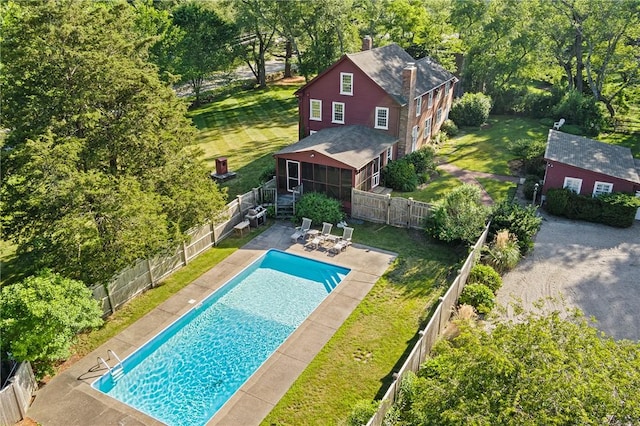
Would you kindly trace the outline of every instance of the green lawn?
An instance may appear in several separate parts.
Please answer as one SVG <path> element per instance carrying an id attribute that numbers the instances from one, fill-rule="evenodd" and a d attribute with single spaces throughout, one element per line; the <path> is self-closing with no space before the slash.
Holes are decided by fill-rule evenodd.
<path id="1" fill-rule="evenodd" d="M 450 247 L 437 244 L 429 240 L 422 231 L 412 231 L 379 224 L 367 223 L 355 226 L 354 241 L 397 252 L 399 257 L 298 379 L 263 422 L 262 425 L 323 425 L 344 423 L 355 403 L 361 399 L 380 399 L 392 380 L 392 374 L 404 360 L 417 338 L 417 331 L 424 326 L 433 304 L 446 288 L 457 264 L 464 254 Z"/>
<path id="2" fill-rule="evenodd" d="M 511 175 L 508 162 L 516 158 L 507 148 L 507 143 L 512 140 L 525 139 L 541 139 L 546 141 L 548 126 L 541 124 L 538 120 L 509 116 L 491 116 L 488 121 L 488 127 L 481 129 L 462 129 L 460 135 L 451 139 L 444 144 L 439 153 L 449 162 L 463 169 L 505 175 Z"/>
<path id="3" fill-rule="evenodd" d="M 204 158 L 211 171 L 215 171 L 215 159 L 219 157 L 227 157 L 229 170 L 237 173 L 237 177 L 220 185 L 228 188 L 229 200 L 259 185 L 260 174 L 267 168 L 273 168 L 275 164 L 272 153 L 298 140 L 297 98 L 292 94 L 299 86 L 287 86 L 271 85 L 267 89 L 239 91 L 231 96 L 222 97 L 212 103 L 191 111 L 189 115 L 198 129 L 197 143 L 204 152 Z"/>
<path id="4" fill-rule="evenodd" d="M 487 192 L 490 196 L 494 202 L 498 203 L 506 199 L 512 198 L 515 194 L 516 188 L 516 184 L 509 182 L 504 182 L 499 180 L 488 178 L 475 178 L 480 184 Z"/>
<path id="5" fill-rule="evenodd" d="M 424 185 L 421 185 L 421 189 L 416 189 L 415 191 L 409 192 L 393 191 L 391 195 L 394 197 L 413 198 L 414 200 L 429 203 L 439 200 L 441 198 L 447 193 L 456 187 L 462 185 L 461 181 L 455 177 L 445 172 L 440 172 L 439 176 L 435 177 L 430 181 Z"/>

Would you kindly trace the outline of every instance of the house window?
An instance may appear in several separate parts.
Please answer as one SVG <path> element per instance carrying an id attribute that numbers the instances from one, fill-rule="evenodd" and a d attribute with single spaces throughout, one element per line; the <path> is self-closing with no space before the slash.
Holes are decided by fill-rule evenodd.
<path id="1" fill-rule="evenodd" d="M 353 95 L 353 74 L 351 73 L 340 73 L 340 94 L 345 95 Z"/>
<path id="2" fill-rule="evenodd" d="M 433 104 L 433 91 L 430 91 L 428 95 L 428 108 L 431 108 Z"/>
<path id="3" fill-rule="evenodd" d="M 428 139 L 431 135 L 431 128 L 432 118 L 430 115 L 425 121 L 425 125 L 423 135 L 423 139 Z"/>
<path id="4" fill-rule="evenodd" d="M 608 194 L 612 192 L 613 188 L 613 184 L 611 183 L 596 181 L 594 187 L 593 194 L 591 194 L 595 197 L 596 197 L 603 194 Z"/>
<path id="5" fill-rule="evenodd" d="M 332 105 L 332 123 L 344 124 L 344 114 L 345 104 L 343 103 L 337 102 L 333 102 Z"/>
<path id="6" fill-rule="evenodd" d="M 439 124 L 442 122 L 442 108 L 438 108 L 437 111 L 436 119 L 436 123 Z"/>
<path id="7" fill-rule="evenodd" d="M 445 96 L 446 98 L 449 94 L 450 90 L 450 81 L 447 81 L 445 87 Z"/>
<path id="8" fill-rule="evenodd" d="M 414 152 L 417 148 L 418 128 L 418 126 L 413 126 L 412 131 L 412 141 L 411 152 Z"/>
<path id="9" fill-rule="evenodd" d="M 393 146 L 391 146 L 387 148 L 386 159 L 387 157 L 387 163 L 393 160 Z"/>
<path id="10" fill-rule="evenodd" d="M 322 100 L 312 99 L 310 101 L 310 120 L 321 121 L 322 121 Z"/>
<path id="11" fill-rule="evenodd" d="M 565 177 L 564 182 L 563 188 L 566 188 L 578 194 L 580 193 L 582 183 L 582 179 L 567 177 Z"/>
<path id="12" fill-rule="evenodd" d="M 422 96 L 421 96 L 417 98 L 416 99 L 416 116 L 420 116 L 421 112 L 422 104 Z"/>
<path id="13" fill-rule="evenodd" d="M 388 129 L 389 113 L 389 109 L 385 107 L 376 107 L 375 112 L 375 128 L 378 129 L 384 129 L 384 130 Z"/>

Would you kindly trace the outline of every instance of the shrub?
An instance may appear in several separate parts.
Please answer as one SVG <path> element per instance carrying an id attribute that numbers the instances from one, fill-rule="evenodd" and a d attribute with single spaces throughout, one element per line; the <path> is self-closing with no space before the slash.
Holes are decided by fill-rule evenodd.
<path id="1" fill-rule="evenodd" d="M 415 173 L 419 175 L 424 174 L 431 174 L 436 171 L 435 155 L 435 151 L 432 147 L 426 146 L 407 155 L 402 159 L 412 164 L 413 164 Z"/>
<path id="2" fill-rule="evenodd" d="M 536 195 L 537 199 L 540 195 L 540 191 L 541 187 L 540 182 L 540 178 L 536 175 L 528 175 L 525 177 L 525 181 L 523 185 L 523 194 L 527 200 L 533 200 L 535 189 L 536 184 L 538 184 L 538 191 Z"/>
<path id="3" fill-rule="evenodd" d="M 508 142 L 507 147 L 516 157 L 522 160 L 525 171 L 530 174 L 534 174 L 541 178 L 544 176 L 546 164 L 543 157 L 546 147 L 546 141 L 542 140 L 526 139 L 520 139 Z"/>
<path id="4" fill-rule="evenodd" d="M 440 145 L 446 142 L 449 138 L 449 137 L 446 132 L 442 131 L 438 131 L 435 136 L 433 136 L 432 140 L 435 145 Z"/>
<path id="5" fill-rule="evenodd" d="M 580 92 L 573 90 L 565 94 L 553 110 L 554 118 L 564 118 L 571 123 L 579 123 L 583 131 L 588 135 L 597 135 L 605 124 L 605 116 L 603 112 L 593 96 L 586 95 Z"/>
<path id="6" fill-rule="evenodd" d="M 275 166 L 272 166 L 267 168 L 262 171 L 259 177 L 259 180 L 261 184 L 267 182 L 273 178 L 276 174 Z"/>
<path id="7" fill-rule="evenodd" d="M 310 192 L 303 195 L 296 205 L 296 210 L 295 215 L 297 222 L 301 222 L 303 217 L 310 218 L 314 224 L 321 224 L 322 222 L 337 223 L 343 220 L 344 216 L 343 210 L 340 201 L 329 197 L 321 193 Z"/>
<path id="8" fill-rule="evenodd" d="M 538 215 L 536 206 L 522 206 L 517 203 L 505 201 L 495 206 L 491 216 L 490 235 L 496 235 L 499 230 L 506 229 L 517 239 L 521 254 L 526 255 L 533 247 L 533 238 L 539 230 L 543 219 Z"/>
<path id="9" fill-rule="evenodd" d="M 522 101 L 528 90 L 524 87 L 513 87 L 499 88 L 493 88 L 489 94 L 493 100 L 492 105 L 492 110 L 494 114 L 510 114 L 518 111 L 520 103 L 522 105 Z"/>
<path id="10" fill-rule="evenodd" d="M 410 192 L 415 190 L 418 184 L 418 179 L 414 165 L 404 159 L 389 162 L 383 169 L 383 179 L 385 186 L 392 188 L 392 189 L 404 192 Z"/>
<path id="11" fill-rule="evenodd" d="M 487 119 L 491 110 L 491 106 L 492 102 L 490 97 L 481 93 L 467 93 L 455 101 L 450 111 L 449 116 L 458 126 L 481 126 Z"/>
<path id="12" fill-rule="evenodd" d="M 547 191 L 545 202 L 545 209 L 550 213 L 554 215 L 563 215 L 566 209 L 569 199 L 569 197 L 572 191 L 568 189 L 551 189 Z"/>
<path id="13" fill-rule="evenodd" d="M 426 222 L 426 232 L 432 237 L 442 241 L 449 242 L 464 241 L 472 244 L 483 231 L 488 213 L 487 209 L 482 203 L 480 189 L 474 185 L 464 184 L 453 189 L 440 200 L 434 204 L 432 211 Z"/>
<path id="14" fill-rule="evenodd" d="M 488 265 L 476 264 L 471 270 L 468 278 L 468 282 L 472 283 L 476 283 L 483 284 L 490 288 L 493 291 L 494 295 L 502 285 L 502 279 L 499 273 L 495 271 L 495 269 Z"/>
<path id="15" fill-rule="evenodd" d="M 378 408 L 379 403 L 375 401 L 369 400 L 359 400 L 354 406 L 347 420 L 347 425 L 352 426 L 359 426 L 366 425 L 369 420 L 376 412 Z"/>
<path id="16" fill-rule="evenodd" d="M 465 286 L 460 296 L 459 301 L 460 304 L 465 304 L 473 306 L 480 314 L 488 314 L 495 305 L 495 296 L 492 290 L 486 285 L 477 283 L 473 283 Z"/>
<path id="17" fill-rule="evenodd" d="M 443 123 L 440 128 L 441 131 L 452 137 L 457 135 L 459 134 L 459 130 L 457 126 L 453 120 L 449 119 L 448 119 L 443 122 Z"/>
<path id="18" fill-rule="evenodd" d="M 492 267 L 501 274 L 512 269 L 515 267 L 521 258 L 520 249 L 517 243 L 517 239 L 506 230 L 501 230 L 496 235 L 492 243 L 483 247 L 482 261 Z"/>
<path id="19" fill-rule="evenodd" d="M 560 100 L 560 94 L 556 92 L 543 91 L 539 92 L 527 93 L 522 100 L 522 112 L 526 115 L 536 118 L 542 118 L 551 116 L 553 109 Z"/>

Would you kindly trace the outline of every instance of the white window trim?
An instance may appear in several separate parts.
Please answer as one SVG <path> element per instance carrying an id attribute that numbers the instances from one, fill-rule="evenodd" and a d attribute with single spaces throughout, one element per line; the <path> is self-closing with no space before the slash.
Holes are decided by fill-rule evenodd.
<path id="1" fill-rule="evenodd" d="M 612 192 L 613 190 L 613 183 L 599 181 L 595 181 L 594 186 L 594 188 L 592 194 L 593 197 L 604 194 L 608 194 Z M 609 191 L 597 191 L 597 189 L 599 185 L 606 186 L 608 190 Z"/>
<path id="2" fill-rule="evenodd" d="M 309 135 L 313 135 L 314 134 L 318 132 L 315 130 L 310 130 L 309 133 Z"/>
<path id="3" fill-rule="evenodd" d="M 388 162 L 393 160 L 393 146 L 391 146 L 387 148 L 387 157 L 386 161 Z"/>
<path id="4" fill-rule="evenodd" d="M 428 95 L 428 108 L 431 108 L 433 105 L 433 91 L 430 91 Z"/>
<path id="5" fill-rule="evenodd" d="M 565 177 L 564 179 L 563 188 L 567 188 L 577 193 L 578 194 L 580 194 L 582 182 L 582 179 L 570 177 Z M 577 190 L 573 187 L 577 184 Z"/>
<path id="6" fill-rule="evenodd" d="M 340 94 L 343 95 L 347 95 L 352 96 L 353 94 L 353 73 L 347 73 L 341 72 L 340 75 Z M 351 82 L 350 86 L 349 91 L 346 91 L 344 85 L 344 78 L 346 77 L 349 76 Z"/>
<path id="7" fill-rule="evenodd" d="M 450 91 L 450 81 L 447 81 L 445 85 L 445 96 L 448 96 Z"/>
<path id="8" fill-rule="evenodd" d="M 345 122 L 345 104 L 340 102 L 332 102 L 332 123 L 340 124 L 344 124 Z M 341 105 L 342 109 L 342 120 L 336 119 L 336 107 Z"/>
<path id="9" fill-rule="evenodd" d="M 437 109 L 436 118 L 436 124 L 438 124 L 442 123 L 443 120 L 442 107 L 441 107 Z"/>
<path id="10" fill-rule="evenodd" d="M 315 121 L 322 121 L 322 100 L 314 99 L 310 99 L 309 108 L 310 108 L 309 115 L 309 119 Z M 319 104 L 319 110 L 320 114 L 319 117 L 314 117 L 313 114 L 313 103 L 316 102 Z"/>
<path id="11" fill-rule="evenodd" d="M 389 126 L 389 108 L 385 107 L 376 107 L 375 110 L 374 127 L 375 129 L 379 129 L 388 130 Z M 385 113 L 385 122 L 384 126 L 380 125 L 379 124 L 380 113 L 384 111 Z"/>
<path id="12" fill-rule="evenodd" d="M 423 139 L 427 139 L 429 138 L 431 134 L 432 122 L 432 116 L 430 116 L 425 119 L 425 124 L 423 134 Z"/>
<path id="13" fill-rule="evenodd" d="M 422 96 L 420 96 L 416 98 L 416 117 L 420 116 L 422 111 Z"/>

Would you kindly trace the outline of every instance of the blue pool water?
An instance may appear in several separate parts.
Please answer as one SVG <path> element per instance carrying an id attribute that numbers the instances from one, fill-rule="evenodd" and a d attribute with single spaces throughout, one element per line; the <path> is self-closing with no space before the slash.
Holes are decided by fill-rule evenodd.
<path id="1" fill-rule="evenodd" d="M 347 275 L 349 269 L 340 267 L 271 249 L 235 277 L 123 361 L 125 374 L 116 381 L 107 373 L 93 383 L 93 387 L 169 425 L 204 425 Z"/>

